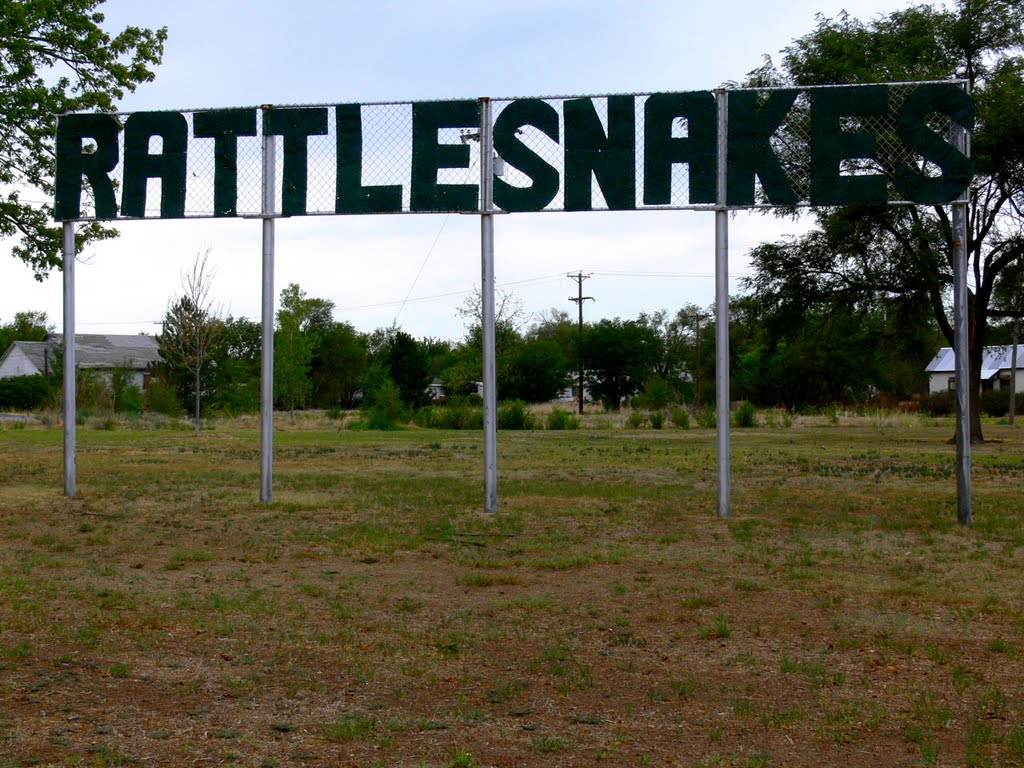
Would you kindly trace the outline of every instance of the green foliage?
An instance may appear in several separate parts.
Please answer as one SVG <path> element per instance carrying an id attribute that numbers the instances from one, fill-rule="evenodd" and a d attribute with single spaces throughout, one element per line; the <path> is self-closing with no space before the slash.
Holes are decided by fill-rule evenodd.
<path id="1" fill-rule="evenodd" d="M 1008 389 L 1002 389 L 1000 390 L 988 390 L 981 393 L 980 407 L 983 413 L 993 417 L 1003 417 L 1009 415 L 1009 396 L 1010 394 Z M 1017 414 L 1024 414 L 1024 393 L 1018 393 L 1016 401 L 1016 410 Z"/>
<path id="2" fill-rule="evenodd" d="M 54 326 L 48 322 L 47 315 L 45 311 L 24 311 L 15 313 L 13 321 L 9 323 L 0 324 L 0 358 L 6 352 L 11 343 L 15 341 L 43 341 L 48 334 L 53 332 Z"/>
<path id="3" fill-rule="evenodd" d="M 507 430 L 527 430 L 534 429 L 536 425 L 536 419 L 533 413 L 529 411 L 524 402 L 520 400 L 511 400 L 499 404 L 497 416 L 497 428 Z"/>
<path id="4" fill-rule="evenodd" d="M 110 384 L 112 407 L 115 412 L 122 412 L 137 413 L 143 408 L 143 394 L 139 388 L 134 382 L 134 371 L 126 366 L 116 366 L 112 372 L 110 378 Z"/>
<path id="5" fill-rule="evenodd" d="M 665 413 L 660 410 L 652 411 L 647 415 L 652 428 L 659 430 L 663 428 L 665 420 Z"/>
<path id="6" fill-rule="evenodd" d="M 670 416 L 673 424 L 680 429 L 688 429 L 690 426 L 690 415 L 688 410 L 684 406 L 679 406 L 671 409 Z"/>
<path id="7" fill-rule="evenodd" d="M 660 374 L 655 374 L 644 383 L 643 391 L 633 401 L 634 407 L 645 408 L 654 411 L 664 409 L 673 401 L 675 394 L 666 380 Z"/>
<path id="8" fill-rule="evenodd" d="M 429 368 L 429 361 L 424 347 L 407 333 L 399 330 L 393 333 L 387 343 L 383 352 L 383 362 L 391 379 L 397 387 L 402 402 L 412 409 L 428 404 L 429 399 L 428 387 L 431 379 Z"/>
<path id="9" fill-rule="evenodd" d="M 757 426 L 757 410 L 753 403 L 744 400 L 733 415 L 733 425 L 739 428 L 751 428 Z"/>
<path id="10" fill-rule="evenodd" d="M 386 430 L 395 429 L 404 417 L 405 406 L 402 401 L 398 387 L 390 378 L 385 378 L 376 390 L 367 405 L 368 416 L 367 425 L 369 429 L 380 430 Z"/>
<path id="11" fill-rule="evenodd" d="M 33 411 L 45 405 L 51 394 L 51 382 L 42 374 L 27 376 L 19 376 L 0 379 L 0 410 Z"/>
<path id="12" fill-rule="evenodd" d="M 643 427 L 646 423 L 646 416 L 642 411 L 634 410 L 628 414 L 626 421 L 627 426 L 632 429 L 638 429 Z"/>
<path id="13" fill-rule="evenodd" d="M 449 405 L 443 406 L 426 406 L 417 411 L 414 421 L 418 425 L 426 428 L 437 429 L 470 430 L 479 430 L 483 428 L 483 408 L 471 406 L 468 402 L 457 401 Z"/>
<path id="14" fill-rule="evenodd" d="M 356 393 L 359 389 L 362 376 L 368 364 L 368 358 L 365 340 L 351 324 L 331 322 L 327 327 L 320 329 L 311 362 L 312 400 L 316 407 L 330 407 L 336 405 L 351 407 L 355 404 Z"/>
<path id="15" fill-rule="evenodd" d="M 714 408 L 710 406 L 704 406 L 696 415 L 697 426 L 702 429 L 712 429 L 716 428 L 717 420 L 716 412 Z"/>
<path id="16" fill-rule="evenodd" d="M 578 429 L 580 425 L 580 421 L 577 415 L 555 407 L 549 413 L 546 420 L 546 428 L 549 430 L 573 430 Z"/>
<path id="17" fill-rule="evenodd" d="M 531 339 L 521 343 L 511 355 L 510 372 L 501 380 L 502 396 L 519 399 L 532 403 L 547 402 L 556 397 L 568 384 L 569 364 L 556 341 L 543 339 Z"/>
<path id="18" fill-rule="evenodd" d="M 623 321 L 617 318 L 613 320 L 606 319 L 588 327 L 583 338 L 584 356 L 590 390 L 595 398 L 600 399 L 607 410 L 618 410 L 623 400 L 635 394 L 650 377 L 661 352 L 661 341 L 652 329 L 635 321 Z"/>
<path id="19" fill-rule="evenodd" d="M 945 391 L 943 392 L 933 393 L 922 399 L 921 404 L 921 410 L 932 416 L 945 416 L 954 415 L 956 408 L 956 397 L 954 392 Z"/>
<path id="20" fill-rule="evenodd" d="M 167 29 L 155 31 L 131 26 L 112 36 L 102 29 L 103 15 L 95 10 L 102 0 L 79 0 L 59 3 L 24 0 L 4 3 L 0 18 L 0 120 L 4 127 L 0 134 L 0 185 L 6 190 L 0 202 L 0 239 L 20 235 L 22 239 L 11 252 L 35 270 L 38 279 L 61 263 L 62 228 L 53 225 L 53 206 L 49 203 L 39 204 L 23 201 L 19 187 L 37 188 L 41 193 L 24 195 L 28 198 L 53 198 L 54 144 L 57 115 L 75 111 L 113 111 L 125 93 L 154 78 L 152 67 L 160 62 Z M 115 232 L 94 222 L 76 227 L 76 251 L 80 253 L 89 241 L 115 236 Z"/>
<path id="21" fill-rule="evenodd" d="M 168 416 L 180 417 L 183 409 L 175 387 L 158 379 L 154 379 L 146 393 L 145 400 L 147 409 Z"/>

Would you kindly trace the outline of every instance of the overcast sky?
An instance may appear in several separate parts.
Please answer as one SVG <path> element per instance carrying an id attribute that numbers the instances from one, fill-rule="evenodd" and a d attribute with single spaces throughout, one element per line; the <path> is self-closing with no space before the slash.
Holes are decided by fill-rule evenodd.
<path id="1" fill-rule="evenodd" d="M 239 0 L 109 0 L 103 7 L 111 33 L 128 24 L 170 30 L 158 77 L 121 102 L 123 111 L 288 104 L 704 90 L 735 81 L 814 26 L 816 13 L 834 17 L 844 9 L 863 20 L 907 5 L 883 0 L 792 0 L 784 5 L 756 0 L 568 0 L 416 1 Z M 635 317 L 640 311 L 675 310 L 690 301 L 706 307 L 714 301 L 714 225 L 712 213 L 680 211 L 515 214 L 497 217 L 495 228 L 496 283 L 515 293 L 532 313 L 555 307 L 574 313 L 575 284 L 566 272 L 592 272 L 584 291 L 597 300 L 585 306 L 586 318 Z M 276 291 L 295 281 L 310 295 L 334 301 L 336 317 L 366 332 L 396 322 L 412 335 L 459 339 L 465 331 L 454 310 L 480 280 L 480 227 L 477 215 L 322 216 L 278 221 L 276 236 Z M 216 271 L 213 293 L 226 314 L 260 319 L 261 227 L 257 220 L 125 221 L 119 238 L 88 248 L 76 270 L 78 333 L 155 333 L 169 299 L 180 292 L 181 272 L 206 247 Z M 17 310 L 45 310 L 59 331 L 63 325 L 61 274 L 37 284 L 30 269 L 10 257 L 11 241 L 0 242 L 0 322 L 10 321 Z M 730 223 L 732 293 L 739 292 L 738 279 L 748 272 L 746 252 L 758 242 L 798 231 L 800 224 L 755 214 L 736 214 Z"/>

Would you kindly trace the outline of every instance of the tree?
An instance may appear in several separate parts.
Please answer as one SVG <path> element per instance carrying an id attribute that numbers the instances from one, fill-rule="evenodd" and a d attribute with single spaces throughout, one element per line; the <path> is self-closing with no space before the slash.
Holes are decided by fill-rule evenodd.
<path id="1" fill-rule="evenodd" d="M 661 343 L 659 337 L 647 326 L 635 321 L 623 321 L 617 318 L 613 320 L 606 319 L 586 327 L 583 340 L 584 355 L 588 368 L 586 375 L 590 390 L 610 410 L 618 410 L 623 400 L 635 394 L 653 373 L 661 354 Z"/>
<path id="2" fill-rule="evenodd" d="M 429 398 L 427 390 L 430 382 L 429 360 L 425 348 L 410 335 L 399 330 L 392 335 L 384 351 L 383 361 L 391 379 L 397 387 L 402 401 L 407 407 L 416 408 L 426 404 Z"/>
<path id="3" fill-rule="evenodd" d="M 53 225 L 53 205 L 21 199 L 26 191 L 30 198 L 53 195 L 54 145 L 57 114 L 90 110 L 112 111 L 125 93 L 154 78 L 152 67 L 160 63 L 167 31 L 128 27 L 112 37 L 101 28 L 105 16 L 95 10 L 103 0 L 22 0 L 4 3 L 0 17 L 0 185 L 5 191 L 0 199 L 0 237 L 21 236 L 11 253 L 32 267 L 40 281 L 52 268 L 61 266 L 62 228 Z M 92 222 L 76 228 L 76 249 L 81 250 L 88 242 L 115 236 L 115 231 Z"/>
<path id="4" fill-rule="evenodd" d="M 282 290 L 280 296 L 280 308 L 277 313 L 277 326 L 274 337 L 274 388 L 276 401 L 291 412 L 293 421 L 295 408 L 304 406 L 312 390 L 312 384 L 309 376 L 313 354 L 317 339 L 316 331 L 322 300 L 308 299 L 299 286 L 293 283 Z"/>
<path id="5" fill-rule="evenodd" d="M 1013 346 L 1011 357 L 1009 422 L 1012 426 L 1015 422 L 1017 391 L 1016 386 L 1018 358 L 1019 323 L 1024 314 L 1024 258 L 1020 258 L 1003 270 L 995 286 L 993 299 L 999 315 L 1011 317 L 1011 342 Z"/>
<path id="6" fill-rule="evenodd" d="M 312 397 L 316 407 L 327 407 L 339 405 L 350 407 L 354 404 L 368 360 L 365 340 L 350 323 L 332 322 L 329 327 L 320 331 L 319 340 L 311 361 Z"/>
<path id="7" fill-rule="evenodd" d="M 529 339 L 520 344 L 512 355 L 510 369 L 506 379 L 501 382 L 499 387 L 503 399 L 518 399 L 533 403 L 550 401 L 568 386 L 570 364 L 555 341 L 547 339 Z"/>
<path id="8" fill-rule="evenodd" d="M 211 355 L 213 372 L 212 396 L 216 409 L 230 413 L 252 413 L 259 409 L 261 393 L 260 389 L 262 342 L 262 328 L 260 323 L 244 318 L 227 317 L 222 323 L 221 331 L 215 340 Z"/>
<path id="9" fill-rule="evenodd" d="M 201 402 L 204 390 L 209 394 L 212 389 L 209 377 L 204 388 L 203 375 L 211 372 L 210 364 L 217 339 L 223 330 L 218 309 L 209 297 L 215 272 L 208 264 L 210 248 L 203 252 L 197 253 L 189 270 L 183 273 L 181 278 L 183 294 L 168 306 L 158 342 L 160 353 L 172 373 L 178 380 L 179 390 L 187 401 L 189 393 L 194 403 L 194 428 L 197 435 L 201 429 Z"/>
<path id="10" fill-rule="evenodd" d="M 45 311 L 29 311 L 16 312 L 13 319 L 10 323 L 0 324 L 0 357 L 4 354 L 13 341 L 41 341 L 54 330 L 54 326 L 49 322 Z"/>
<path id="11" fill-rule="evenodd" d="M 951 8 L 916 5 L 864 23 L 844 14 L 836 19 L 820 18 L 817 28 L 785 49 L 780 72 L 769 63 L 753 75 L 751 84 L 793 84 L 852 83 L 965 78 L 978 108 L 971 148 L 976 174 L 969 190 L 967 250 L 974 282 L 969 300 L 970 342 L 971 441 L 982 441 L 979 401 L 981 366 L 994 285 L 1000 273 L 1024 252 L 1024 219 L 1020 207 L 1024 193 L 1024 61 L 1022 57 L 1024 2 L 1020 0 L 956 0 Z M 757 273 L 753 286 L 761 297 L 801 286 L 820 293 L 845 293 L 864 303 L 892 297 L 923 296 L 949 345 L 955 341 L 947 303 L 952 282 L 953 234 L 949 212 L 944 206 L 823 209 L 816 213 L 817 229 L 802 238 L 761 247 L 752 255 Z"/>

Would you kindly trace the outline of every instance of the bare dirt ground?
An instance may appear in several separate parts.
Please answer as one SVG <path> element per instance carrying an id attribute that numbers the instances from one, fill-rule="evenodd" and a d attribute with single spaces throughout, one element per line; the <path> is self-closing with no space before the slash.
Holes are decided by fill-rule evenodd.
<path id="1" fill-rule="evenodd" d="M 1007 428 L 989 427 L 992 443 L 975 451 L 976 525 L 956 527 L 949 425 L 878 419 L 746 431 L 734 434 L 734 516 L 727 522 L 714 517 L 714 432 L 603 429 L 501 434 L 501 510 L 483 514 L 479 435 L 450 432 L 353 433 L 319 420 L 282 431 L 277 441 L 275 503 L 258 504 L 258 437 L 242 425 L 225 423 L 202 435 L 128 425 L 80 434 L 80 497 L 69 501 L 60 494 L 60 431 L 41 427 L 0 430 L 0 765 L 293 766 L 801 766 L 1024 765 L 1024 501 L 1024 439 Z"/>

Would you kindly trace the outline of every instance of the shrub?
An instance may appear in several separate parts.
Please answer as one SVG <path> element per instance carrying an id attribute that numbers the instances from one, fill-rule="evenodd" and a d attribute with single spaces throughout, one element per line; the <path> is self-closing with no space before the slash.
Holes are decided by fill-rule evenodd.
<path id="1" fill-rule="evenodd" d="M 921 409 L 932 416 L 947 416 L 955 413 L 955 393 L 947 391 L 928 395 L 921 402 Z"/>
<path id="2" fill-rule="evenodd" d="M 574 414 L 568 412 L 556 407 L 548 415 L 546 425 L 548 430 L 574 430 L 579 428 L 580 424 L 579 418 Z"/>
<path id="3" fill-rule="evenodd" d="M 626 425 L 632 429 L 638 429 L 644 426 L 646 422 L 646 418 L 643 412 L 636 410 L 630 412 L 626 420 Z"/>
<path id="4" fill-rule="evenodd" d="M 672 409 L 670 413 L 671 419 L 675 426 L 681 429 L 688 429 L 690 426 L 690 415 L 687 409 L 681 405 Z"/>
<path id="5" fill-rule="evenodd" d="M 333 420 L 342 420 L 346 414 L 345 410 L 338 405 L 332 405 L 326 412 L 326 418 Z"/>
<path id="6" fill-rule="evenodd" d="M 525 403 L 521 400 L 512 400 L 501 403 L 498 408 L 497 419 L 497 425 L 499 429 L 512 430 L 526 430 L 535 428 L 536 420 L 534 416 L 527 408 Z"/>
<path id="7" fill-rule="evenodd" d="M 993 417 L 1003 417 L 1008 415 L 1009 411 L 1009 389 L 1002 390 L 991 390 L 982 392 L 980 402 L 980 408 L 983 413 Z M 1016 413 L 1020 414 L 1024 413 L 1024 392 L 1018 392 L 1016 398 Z"/>
<path id="8" fill-rule="evenodd" d="M 413 421 L 421 427 L 433 429 L 468 430 L 483 428 L 483 413 L 482 408 L 475 408 L 463 403 L 453 405 L 445 406 L 426 406 L 418 410 Z"/>
<path id="9" fill-rule="evenodd" d="M 665 418 L 664 412 L 660 410 L 656 410 L 651 412 L 648 416 L 652 429 L 662 429 L 664 424 Z"/>
<path id="10" fill-rule="evenodd" d="M 697 413 L 696 418 L 698 427 L 704 429 L 712 429 L 716 427 L 717 422 L 715 409 L 710 406 L 705 406 Z"/>
<path id="11" fill-rule="evenodd" d="M 23 410 L 35 410 L 43 406 L 50 395 L 51 389 L 49 381 L 41 374 L 29 376 L 19 376 L 0 379 L 0 409 Z"/>
<path id="12" fill-rule="evenodd" d="M 403 417 L 404 409 L 398 386 L 389 378 L 383 378 L 370 400 L 368 409 L 367 428 L 384 430 L 395 429 Z"/>
<path id="13" fill-rule="evenodd" d="M 146 404 L 148 409 L 164 415 L 177 417 L 181 415 L 183 411 L 176 389 L 173 385 L 165 383 L 159 380 L 153 380 L 150 387 L 146 393 Z"/>
<path id="14" fill-rule="evenodd" d="M 736 427 L 743 428 L 757 427 L 757 411 L 755 406 L 749 401 L 744 401 L 733 415 L 733 422 Z"/>

